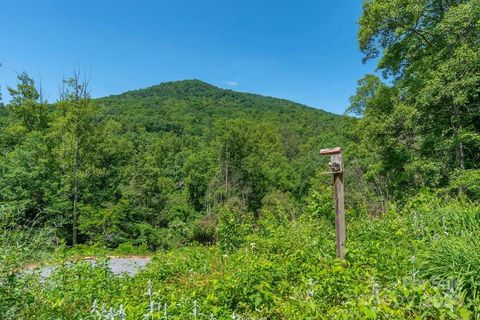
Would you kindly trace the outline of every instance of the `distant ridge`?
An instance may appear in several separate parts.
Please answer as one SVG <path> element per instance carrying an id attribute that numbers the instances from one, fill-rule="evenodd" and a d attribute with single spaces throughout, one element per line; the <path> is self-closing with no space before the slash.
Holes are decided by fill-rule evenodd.
<path id="1" fill-rule="evenodd" d="M 165 82 L 144 88 L 127 91 L 116 95 L 111 95 L 98 100 L 141 98 L 157 97 L 162 98 L 189 99 L 193 97 L 201 98 L 222 99 L 226 99 L 240 101 L 254 100 L 258 102 L 263 99 L 262 104 L 277 104 L 281 107 L 289 106 L 292 107 L 299 107 L 311 109 L 336 116 L 338 116 L 322 109 L 312 107 L 285 99 L 251 93 L 240 92 L 229 89 L 223 89 L 198 79 L 186 79 L 188 80 L 173 81 Z"/>

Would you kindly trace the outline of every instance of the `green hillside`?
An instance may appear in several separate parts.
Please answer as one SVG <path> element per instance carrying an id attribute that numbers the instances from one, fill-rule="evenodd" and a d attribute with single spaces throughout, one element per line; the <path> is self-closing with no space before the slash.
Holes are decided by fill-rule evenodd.
<path id="1" fill-rule="evenodd" d="M 8 211 L 22 207 L 16 218 L 46 226 L 54 224 L 57 235 L 67 243 L 101 243 L 111 248 L 130 241 L 135 245 L 147 245 L 149 249 L 168 248 L 192 242 L 196 237 L 208 237 L 202 241 L 215 242 L 213 235 L 195 235 L 193 229 L 205 219 L 212 222 L 219 207 L 230 200 L 257 216 L 266 195 L 274 194 L 291 199 L 292 205 L 301 207 L 311 188 L 311 178 L 318 169 L 318 152 L 321 147 L 345 144 L 344 128 L 353 120 L 285 100 L 220 89 L 198 80 L 171 82 L 95 100 L 88 99 L 80 83 L 67 83 L 66 98 L 54 104 L 39 101 L 32 80 L 26 75 L 20 75 L 17 89 L 10 89 L 15 99 L 3 109 L 3 156 L 0 200 Z M 33 90 L 29 93 L 23 90 L 27 85 Z M 43 177 L 41 182 L 30 178 Z"/>
<path id="2" fill-rule="evenodd" d="M 107 110 L 104 114 L 130 125 L 133 122 L 144 125 L 147 132 L 164 132 L 171 131 L 181 135 L 193 135 L 200 136 L 206 133 L 212 126 L 225 120 L 241 118 L 250 119 L 259 123 L 271 123 L 277 125 L 285 135 L 292 134 L 303 139 L 328 132 L 342 135 L 340 129 L 344 121 L 340 120 L 342 117 L 287 100 L 221 89 L 199 80 L 183 80 L 185 81 L 169 82 L 143 89 L 126 92 L 119 95 L 98 99 L 99 105 Z"/>

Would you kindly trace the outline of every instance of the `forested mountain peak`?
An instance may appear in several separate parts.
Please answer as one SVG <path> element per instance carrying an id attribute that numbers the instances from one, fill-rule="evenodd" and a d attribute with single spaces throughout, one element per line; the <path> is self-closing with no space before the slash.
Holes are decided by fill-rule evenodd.
<path id="1" fill-rule="evenodd" d="M 350 118 L 333 114 L 284 99 L 276 98 L 219 88 L 200 80 L 184 80 L 163 83 L 145 88 L 97 99 L 96 103 L 105 115 L 131 128 L 141 126 L 149 132 L 170 132 L 179 135 L 186 135 L 202 136 L 214 126 L 221 125 L 229 120 L 240 120 L 251 121 L 250 125 L 270 124 L 282 131 L 284 136 L 294 136 L 306 139 L 321 135 L 332 136 L 336 134 L 342 137 L 341 129 L 344 124 L 350 122 Z"/>
<path id="2" fill-rule="evenodd" d="M 139 98 L 144 97 L 158 96 L 165 97 L 178 97 L 192 95 L 206 95 L 223 90 L 203 81 L 196 79 L 189 79 L 187 80 L 173 81 L 163 82 L 149 87 L 128 91 L 117 95 L 109 96 L 112 97 L 118 96 L 123 97 L 135 97 Z"/>
<path id="3" fill-rule="evenodd" d="M 165 82 L 145 88 L 133 90 L 99 99 L 110 104 L 110 102 L 121 100 L 139 99 L 168 100 L 172 99 L 186 101 L 199 100 L 208 101 L 209 106 L 240 107 L 273 111 L 276 110 L 282 112 L 294 109 L 307 109 L 315 113 L 334 115 L 328 112 L 284 99 L 236 91 L 228 89 L 223 89 L 198 79 L 192 79 L 190 80 L 185 80 Z"/>

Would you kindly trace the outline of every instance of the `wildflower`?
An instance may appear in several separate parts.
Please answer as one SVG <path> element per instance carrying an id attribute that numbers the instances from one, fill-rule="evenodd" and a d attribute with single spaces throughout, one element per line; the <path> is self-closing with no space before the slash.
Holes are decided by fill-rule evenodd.
<path id="1" fill-rule="evenodd" d="M 118 308 L 118 313 L 117 313 L 119 317 L 119 320 L 126 320 L 126 314 L 123 308 L 123 305 L 120 305 L 119 310 Z"/>
<path id="2" fill-rule="evenodd" d="M 97 300 L 95 299 L 92 305 L 91 312 L 91 313 L 95 315 L 95 316 L 98 315 L 98 309 Z"/>
<path id="3" fill-rule="evenodd" d="M 115 311 L 113 307 L 110 307 L 109 312 L 108 310 L 107 318 L 110 320 L 115 320 Z"/>
<path id="4" fill-rule="evenodd" d="M 152 297 L 152 283 L 150 279 L 149 279 L 147 283 L 147 290 L 146 295 L 150 297 Z"/>
<path id="5" fill-rule="evenodd" d="M 168 308 L 167 310 L 168 306 L 167 303 L 164 303 L 164 318 L 167 319 L 168 319 L 168 310 L 167 312 Z"/>
<path id="6" fill-rule="evenodd" d="M 197 309 L 198 303 L 196 299 L 194 301 L 193 314 L 195 320 L 197 317 Z"/>
<path id="7" fill-rule="evenodd" d="M 153 299 L 151 302 L 150 300 L 150 312 L 153 316 L 153 314 L 155 310 L 154 303 Z"/>
<path id="8" fill-rule="evenodd" d="M 309 288 L 308 290 L 307 288 L 307 294 L 309 297 L 313 297 L 315 292 L 314 293 L 313 287 L 315 283 L 313 279 L 311 277 L 308 282 Z"/>

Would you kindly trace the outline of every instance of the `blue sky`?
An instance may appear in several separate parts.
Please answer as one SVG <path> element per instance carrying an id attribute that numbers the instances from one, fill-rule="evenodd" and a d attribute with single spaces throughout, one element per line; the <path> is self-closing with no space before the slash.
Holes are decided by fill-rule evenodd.
<path id="1" fill-rule="evenodd" d="M 26 71 L 41 83 L 47 99 L 52 102 L 57 97 L 62 77 L 67 76 L 74 70 L 79 70 L 89 77 L 91 93 L 95 97 L 103 96 L 174 80 L 199 79 L 224 88 L 284 98 L 337 113 L 343 113 L 348 103 L 349 96 L 355 92 L 356 82 L 366 73 L 374 71 L 374 64 L 361 64 L 362 55 L 356 41 L 357 23 L 361 10 L 361 0 L 336 1 L 330 0 L 241 0 L 168 0 L 146 1 L 138 0 L 28 1 L 16 0 L 0 2 L 0 83 L 5 97 L 5 86 L 14 84 L 16 72 Z"/>

